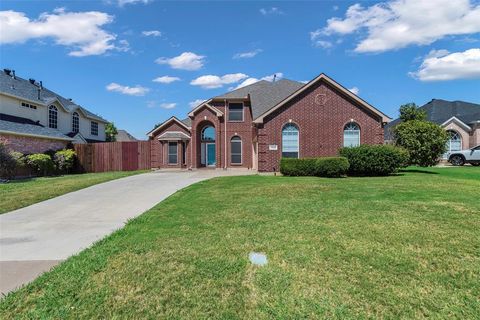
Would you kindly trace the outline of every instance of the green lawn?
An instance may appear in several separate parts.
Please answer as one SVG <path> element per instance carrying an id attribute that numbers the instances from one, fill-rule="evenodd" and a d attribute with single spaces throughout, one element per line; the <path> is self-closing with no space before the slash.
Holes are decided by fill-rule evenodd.
<path id="1" fill-rule="evenodd" d="M 430 169 L 418 172 L 408 171 L 392 177 L 331 179 L 260 176 L 226 177 L 198 183 L 177 193 L 91 248 L 68 260 L 26 287 L 7 296 L 0 304 L 0 318 L 91 318 L 251 319 L 311 319 L 422 318 L 445 318 L 480 319 L 480 167 Z M 266 252 L 269 263 L 264 267 L 252 266 L 247 259 L 250 251 Z"/>
<path id="2" fill-rule="evenodd" d="M 108 172 L 100 173 L 78 174 L 55 177 L 46 177 L 11 181 L 5 184 L 0 184 L 0 214 L 17 209 L 45 200 L 70 192 L 74 191 L 104 182 L 144 172 L 146 171 L 130 171 L 128 172 Z"/>

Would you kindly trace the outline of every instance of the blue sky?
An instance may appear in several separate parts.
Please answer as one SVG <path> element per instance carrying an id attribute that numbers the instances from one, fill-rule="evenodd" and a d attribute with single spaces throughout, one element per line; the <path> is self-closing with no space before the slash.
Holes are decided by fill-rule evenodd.
<path id="1" fill-rule="evenodd" d="M 434 1 L 400 0 L 381 2 L 357 1 L 257 2 L 253 1 L 181 2 L 166 2 L 147 0 L 93 1 L 2 1 L 0 19 L 1 67 L 15 69 L 19 76 L 43 81 L 44 85 L 109 120 L 140 139 L 155 125 L 173 115 L 184 118 L 190 109 L 192 102 L 212 97 L 237 86 L 276 74 L 296 81 L 307 81 L 324 72 L 390 116 L 396 117 L 399 105 L 410 101 L 421 105 L 434 98 L 480 102 L 480 3 L 473 0 L 438 0 Z"/>

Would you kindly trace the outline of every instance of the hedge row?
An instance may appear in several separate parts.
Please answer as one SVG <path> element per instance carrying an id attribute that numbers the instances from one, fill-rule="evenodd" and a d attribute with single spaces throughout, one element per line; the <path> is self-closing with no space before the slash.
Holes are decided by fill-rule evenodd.
<path id="1" fill-rule="evenodd" d="M 350 165 L 349 172 L 350 175 L 372 176 L 385 176 L 397 172 L 399 168 L 405 167 L 407 165 L 409 157 L 407 151 L 401 148 L 396 147 L 392 145 L 362 145 L 357 147 L 342 148 L 339 153 L 342 156 L 348 159 Z"/>
<path id="2" fill-rule="evenodd" d="M 408 162 L 408 152 L 403 149 L 389 145 L 364 145 L 356 147 L 342 148 L 340 151 L 340 157 L 308 158 L 301 159 L 283 158 L 280 165 L 280 171 L 283 175 L 292 176 L 306 176 L 337 177 L 342 176 L 347 174 L 351 175 L 372 176 L 382 176 L 391 174 L 397 172 L 399 168 L 405 167 Z"/>
<path id="3" fill-rule="evenodd" d="M 306 158 L 302 159 L 286 158 L 282 158 L 280 166 L 280 170 L 283 175 L 292 176 L 308 176 L 331 177 L 339 177 L 345 175 L 350 167 L 347 159 L 343 157 L 325 157 L 323 158 Z"/>

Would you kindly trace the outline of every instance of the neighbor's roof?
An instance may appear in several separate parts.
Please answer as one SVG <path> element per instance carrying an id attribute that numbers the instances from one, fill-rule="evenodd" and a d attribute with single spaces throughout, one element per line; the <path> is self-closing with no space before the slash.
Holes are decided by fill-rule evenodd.
<path id="1" fill-rule="evenodd" d="M 431 101 L 419 108 L 420 109 L 425 111 L 427 115 L 427 120 L 441 125 L 453 117 L 458 119 L 468 125 L 480 121 L 480 104 L 461 101 L 448 101 L 440 99 L 432 99 Z M 398 118 L 388 124 L 385 128 L 385 139 L 391 139 L 392 137 L 391 129 L 402 121 Z"/>
<path id="2" fill-rule="evenodd" d="M 213 98 L 216 99 L 246 99 L 250 95 L 253 120 L 255 119 L 270 109 L 303 86 L 305 85 L 299 82 L 287 79 L 281 79 L 273 82 L 262 80 L 247 86 L 226 93 Z"/>
<path id="3" fill-rule="evenodd" d="M 79 109 L 89 118 L 107 123 L 108 121 L 71 101 L 44 87 L 40 90 L 40 99 L 38 99 L 38 91 L 39 87 L 38 84 L 32 84 L 30 81 L 17 76 L 13 77 L 8 75 L 2 70 L 0 73 L 0 92 L 23 99 L 30 101 L 30 102 L 45 105 L 54 100 L 58 100 L 64 108 L 73 113 L 75 110 Z"/>
<path id="4" fill-rule="evenodd" d="M 20 135 L 31 136 L 51 139 L 72 141 L 73 139 L 63 134 L 59 131 L 55 129 L 47 128 L 28 119 L 24 118 L 18 117 L 2 114 L 0 114 L 0 132 L 5 134 Z"/>
<path id="5" fill-rule="evenodd" d="M 135 141 L 139 140 L 137 139 L 126 131 L 126 130 L 119 129 L 117 132 L 117 136 L 116 134 L 115 139 L 117 142 L 126 141 Z"/>

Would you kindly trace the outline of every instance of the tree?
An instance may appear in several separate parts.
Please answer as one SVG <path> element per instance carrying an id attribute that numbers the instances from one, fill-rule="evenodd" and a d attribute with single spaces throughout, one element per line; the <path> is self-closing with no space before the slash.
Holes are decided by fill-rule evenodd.
<path id="1" fill-rule="evenodd" d="M 105 128 L 106 137 L 106 141 L 111 142 L 115 142 L 116 140 L 116 136 L 118 133 L 117 129 L 114 124 L 113 122 L 109 123 L 108 123 Z"/>
<path id="2" fill-rule="evenodd" d="M 400 107 L 400 119 L 403 121 L 418 120 L 422 121 L 426 121 L 426 112 L 418 107 L 415 103 L 408 103 L 401 106 Z"/>
<path id="3" fill-rule="evenodd" d="M 448 139 L 446 131 L 438 125 L 431 122 L 420 120 L 409 120 L 398 124 L 394 129 L 394 134 L 395 144 L 406 149 L 409 154 L 409 165 L 428 166 L 432 166 L 437 164 L 441 156 L 446 150 L 446 143 Z"/>

